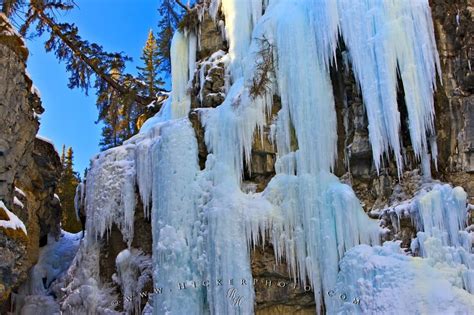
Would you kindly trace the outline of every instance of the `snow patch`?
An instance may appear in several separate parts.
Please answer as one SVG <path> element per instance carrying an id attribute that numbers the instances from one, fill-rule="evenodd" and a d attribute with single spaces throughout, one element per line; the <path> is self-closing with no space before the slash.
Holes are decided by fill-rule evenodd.
<path id="1" fill-rule="evenodd" d="M 12 230 L 21 229 L 24 233 L 26 235 L 27 235 L 27 231 L 25 226 L 24 224 L 14 213 L 10 212 L 3 202 L 3 201 L 0 200 L 0 209 L 8 216 L 8 220 L 0 220 L 0 227 L 2 227 L 8 229 L 14 229 Z M 17 198 L 18 202 L 20 201 Z"/>

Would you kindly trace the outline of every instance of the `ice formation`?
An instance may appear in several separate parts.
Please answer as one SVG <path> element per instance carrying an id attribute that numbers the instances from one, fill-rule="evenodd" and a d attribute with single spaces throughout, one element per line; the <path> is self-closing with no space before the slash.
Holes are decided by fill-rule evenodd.
<path id="1" fill-rule="evenodd" d="M 117 274 L 113 274 L 113 278 L 118 285 L 120 285 L 123 296 L 123 304 L 125 312 L 132 314 L 140 314 L 141 298 L 145 291 L 145 286 L 147 282 L 152 276 L 151 259 L 149 256 L 145 255 L 139 250 L 133 248 L 131 249 L 126 249 L 117 254 L 116 261 Z"/>
<path id="2" fill-rule="evenodd" d="M 474 308 L 474 299 L 471 294 L 459 287 L 452 277 L 457 272 L 448 265 L 434 264 L 426 259 L 408 256 L 401 251 L 398 243 L 387 242 L 382 246 L 371 247 L 364 245 L 358 246 L 348 251 L 340 264 L 341 271 L 339 272 L 337 285 L 327 295 L 335 313 L 344 314 L 470 314 Z"/>
<path id="3" fill-rule="evenodd" d="M 376 167 L 380 168 L 380 159 L 384 153 L 389 154 L 392 148 L 400 173 L 403 166 L 400 137 L 400 115 L 397 105 L 397 72 L 400 76 L 405 94 L 405 100 L 408 112 L 410 136 L 414 151 L 420 159 L 423 150 L 427 150 L 427 135 L 433 134 L 433 120 L 434 112 L 433 93 L 436 82 L 436 71 L 440 69 L 434 34 L 430 7 L 427 0 L 378 1 L 374 0 L 365 1 L 337 0 L 339 13 L 341 34 L 347 47 L 356 78 L 360 85 L 369 122 L 369 135 Z"/>
<path id="4" fill-rule="evenodd" d="M 199 169 L 197 143 L 192 125 L 187 117 L 191 103 L 189 88 L 196 70 L 196 35 L 179 30 L 172 40 L 172 92 L 159 113 L 144 124 L 139 133 L 120 147 L 102 153 L 94 159 L 86 180 L 87 242 L 89 247 L 115 223 L 120 229 L 129 247 L 117 257 L 117 281 L 127 293 L 132 291 L 128 280 L 135 260 L 131 247 L 136 184 L 147 218 L 151 209 L 153 237 L 153 277 L 155 293 L 145 312 L 157 314 L 249 314 L 253 312 L 254 292 L 249 258 L 252 245 L 264 243 L 266 236 L 273 242 L 277 263 L 285 257 L 294 280 L 314 289 L 317 313 L 325 306 L 328 312 L 370 311 L 390 314 L 389 306 L 378 301 L 371 304 L 368 296 L 380 294 L 382 299 L 394 293 L 404 299 L 406 287 L 384 280 L 398 277 L 398 271 L 406 268 L 410 287 L 418 293 L 417 281 L 437 277 L 432 283 L 448 290 L 461 311 L 470 304 L 466 290 L 472 292 L 472 236 L 463 231 L 465 196 L 459 189 L 437 188 L 416 199 L 414 220 L 420 232 L 412 247 L 424 258 L 403 256 L 395 243 L 379 246 L 382 230 L 377 221 L 368 218 L 351 188 L 341 182 L 331 173 L 336 158 L 337 126 L 333 92 L 329 72 L 333 64 L 340 31 L 347 47 L 347 62 L 351 63 L 360 86 L 369 120 L 369 129 L 375 165 L 379 168 L 383 155 L 394 155 L 400 173 L 403 168 L 399 131 L 400 119 L 397 102 L 398 73 L 403 84 L 409 117 L 411 141 L 416 154 L 426 164 L 429 146 L 434 159 L 436 155 L 433 125 L 433 91 L 439 63 L 435 45 L 429 6 L 427 0 L 375 1 L 275 0 L 271 1 L 215 0 L 210 5 L 215 14 L 220 5 L 226 21 L 226 38 L 229 42 L 228 56 L 219 51 L 207 61 L 211 65 L 219 60 L 228 66 L 232 83 L 222 104 L 216 108 L 198 110 L 204 129 L 208 153 L 204 170 Z M 281 108 L 272 124 L 271 141 L 277 148 L 276 175 L 262 193 L 242 192 L 241 183 L 245 164 L 250 165 L 254 137 L 262 137 L 273 106 L 273 94 L 281 98 Z M 269 83 L 264 92 L 257 95 L 250 93 L 253 79 L 259 75 L 258 64 L 263 60 L 262 45 L 269 45 L 275 67 L 269 74 Z M 421 309 L 440 295 L 433 291 L 406 298 L 410 303 L 391 307 L 402 312 L 412 303 Z M 341 303 L 325 293 L 348 287 L 347 297 L 360 298 L 360 303 Z M 240 279 L 246 279 L 246 285 L 238 288 L 244 304 L 232 303 L 225 294 Z M 96 292 L 102 285 L 90 279 L 89 292 Z M 432 309 L 439 312 L 455 310 L 448 302 L 445 309 Z M 199 74 L 202 90 L 204 71 Z M 99 308 L 96 300 L 90 307 Z M 126 303 L 127 310 L 135 306 Z"/>
<path id="5" fill-rule="evenodd" d="M 172 105 L 171 109 L 173 118 L 180 118 L 186 116 L 189 111 L 191 103 L 191 98 L 189 92 L 189 81 L 194 77 L 197 43 L 197 39 L 194 33 L 189 33 L 185 34 L 178 30 L 173 37 L 170 49 L 172 69 L 172 91 L 171 93 Z"/>
<path id="6" fill-rule="evenodd" d="M 333 309 L 347 313 L 358 313 L 375 312 L 382 314 L 412 312 L 424 312 L 432 314 L 468 314 L 474 305 L 473 290 L 474 253 L 472 251 L 474 233 L 466 228 L 467 210 L 467 193 L 460 187 L 454 188 L 447 184 L 432 182 L 424 185 L 414 198 L 385 210 L 395 215 L 395 220 L 404 217 L 410 217 L 418 232 L 416 238 L 412 240 L 411 251 L 420 257 L 408 256 L 396 242 L 386 242 L 383 247 L 373 247 L 359 246 L 348 252 L 341 261 L 341 268 L 331 301 Z M 354 298 L 360 299 L 360 304 L 354 305 Z M 340 299 L 340 294 L 345 294 L 346 302 Z M 399 230 L 399 223 L 393 226 Z"/>
<path id="7" fill-rule="evenodd" d="M 240 78 L 243 74 L 243 69 L 244 61 L 248 51 L 252 37 L 253 28 L 262 14 L 263 6 L 262 1 L 246 0 L 234 1 L 236 0 L 216 0 L 213 5 L 215 9 L 221 5 L 221 9 L 226 19 L 225 27 L 226 37 L 229 41 L 230 72 L 232 77 L 234 80 Z"/>
<path id="8" fill-rule="evenodd" d="M 154 278 L 155 285 L 166 288 L 163 294 L 154 299 L 154 312 L 158 313 L 176 312 L 186 314 L 202 311 L 204 307 L 201 288 L 169 292 L 169 288 L 175 289 L 178 281 L 182 283 L 201 279 L 202 268 L 199 267 L 200 253 L 200 221 L 195 203 L 196 187 L 196 178 L 199 168 L 197 162 L 197 144 L 192 127 L 187 117 L 174 122 L 164 123 L 160 129 L 161 138 L 153 145 L 151 152 L 154 160 L 152 174 L 153 178 L 152 201 L 153 199 L 152 217 Z"/>
<path id="9" fill-rule="evenodd" d="M 48 235 L 48 244 L 41 249 L 37 264 L 30 270 L 28 279 L 13 297 L 13 301 L 19 314 L 30 315 L 38 314 L 38 310 L 43 314 L 59 314 L 59 304 L 54 299 L 51 293 L 51 284 L 62 276 L 67 271 L 77 252 L 81 238 L 80 233 L 74 234 L 62 231 L 58 241 L 52 235 Z"/>
<path id="10" fill-rule="evenodd" d="M 441 265 L 452 268 L 453 276 L 458 278 L 453 285 L 463 288 L 474 295 L 474 253 L 472 253 L 473 239 L 473 233 L 466 232 L 467 207 L 466 203 L 467 195 L 465 191 L 460 187 L 453 188 L 448 185 L 436 185 L 429 192 L 423 191 L 416 197 L 411 210 L 411 215 L 418 231 L 417 238 L 413 240 L 411 246 L 413 251 L 418 252 L 421 257 L 425 258 L 435 266 Z"/>
<path id="11" fill-rule="evenodd" d="M 85 237 L 81 242 L 78 251 L 65 275 L 51 285 L 51 291 L 55 293 L 62 313 L 63 314 L 71 315 L 80 314 L 117 315 L 121 313 L 114 311 L 117 305 L 117 296 L 113 293 L 113 289 L 108 285 L 101 282 L 99 275 L 99 254 L 100 244 L 95 242 L 93 238 Z"/>
<path id="12" fill-rule="evenodd" d="M 126 242 L 130 244 L 133 238 L 133 232 L 134 215 L 136 203 L 135 192 L 136 175 L 135 164 L 135 150 L 133 145 L 124 145 L 104 152 L 98 155 L 92 162 L 92 166 L 87 175 L 86 196 L 85 201 L 87 217 L 86 227 L 89 237 L 94 237 L 97 239 L 101 237 L 112 228 L 113 222 L 119 227 Z"/>

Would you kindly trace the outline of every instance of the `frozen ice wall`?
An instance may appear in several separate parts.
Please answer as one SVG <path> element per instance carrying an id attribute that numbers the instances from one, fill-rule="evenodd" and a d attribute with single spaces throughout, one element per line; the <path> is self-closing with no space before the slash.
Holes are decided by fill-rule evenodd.
<path id="1" fill-rule="evenodd" d="M 268 234 L 273 244 L 277 262 L 285 258 L 294 281 L 313 286 L 318 313 L 325 306 L 328 311 L 354 311 L 353 307 L 390 313 L 387 304 L 370 304 L 366 299 L 371 294 L 381 294 L 381 300 L 403 288 L 397 284 L 385 284 L 384 277 L 396 279 L 396 272 L 406 269 L 411 282 L 456 271 L 454 278 L 439 278 L 435 284 L 451 290 L 454 301 L 466 301 L 465 289 L 472 290 L 471 258 L 468 248 L 469 235 L 458 232 L 463 223 L 462 201 L 464 196 L 459 190 L 435 189 L 418 200 L 416 223 L 421 232 L 413 246 L 424 258 L 405 257 L 393 245 L 379 246 L 381 230 L 377 221 L 369 219 L 351 188 L 343 184 L 331 172 L 336 158 L 337 126 L 333 92 L 329 71 L 332 66 L 340 32 L 362 93 L 369 120 L 369 129 L 375 165 L 379 168 L 383 155 L 394 155 L 400 173 L 403 168 L 400 137 L 400 116 L 397 103 L 398 72 L 403 83 L 410 124 L 411 141 L 418 157 L 426 157 L 429 149 L 428 138 L 433 139 L 433 93 L 438 63 L 428 2 L 424 0 L 377 1 L 323 0 L 216 0 L 211 2 L 214 13 L 220 5 L 224 17 L 229 50 L 227 57 L 222 52 L 213 57 L 226 61 L 232 84 L 223 103 L 216 108 L 198 110 L 205 132 L 205 142 L 209 153 L 204 171 L 199 169 L 197 143 L 192 126 L 187 116 L 191 106 L 190 84 L 196 69 L 196 37 L 192 33 L 177 31 L 172 42 L 172 93 L 159 113 L 144 124 L 140 133 L 120 147 L 102 153 L 94 161 L 87 178 L 85 203 L 88 214 L 88 231 L 92 239 L 103 236 L 113 223 L 117 224 L 129 245 L 132 239 L 136 183 L 147 217 L 151 209 L 153 241 L 154 314 L 248 314 L 253 312 L 254 293 L 249 257 L 252 244 L 259 244 Z M 254 137 L 262 137 L 273 106 L 273 94 L 281 98 L 281 109 L 271 124 L 271 140 L 277 149 L 276 175 L 262 193 L 244 193 L 241 188 L 244 164 L 250 165 Z M 253 81 L 260 76 L 259 65 L 264 59 L 262 50 L 266 47 L 274 66 L 268 74 L 268 85 L 261 94 L 251 93 Z M 352 297 L 365 297 L 363 302 L 349 306 L 326 295 L 330 290 L 340 290 L 345 285 Z M 248 279 L 247 285 L 239 287 L 239 294 L 246 303 L 234 305 L 226 294 L 239 279 Z M 125 251 L 117 262 L 121 272 L 116 276 L 127 278 L 130 270 L 130 255 Z M 436 301 L 438 292 L 425 292 L 419 305 Z M 445 257 L 439 261 L 440 254 L 431 251 L 439 241 Z M 418 264 L 428 271 L 419 273 Z M 453 310 L 447 305 L 445 311 Z"/>
<path id="2" fill-rule="evenodd" d="M 141 306 L 141 299 L 146 283 L 152 276 L 152 268 L 151 257 L 144 255 L 141 251 L 134 248 L 122 250 L 116 257 L 116 263 L 117 273 L 113 275 L 113 279 L 121 288 L 121 292 L 123 296 L 123 302 L 124 310 L 129 314 L 141 314 L 140 304 Z"/>
<path id="3" fill-rule="evenodd" d="M 203 250 L 202 246 L 201 225 L 203 224 L 200 220 L 195 202 L 198 191 L 196 179 L 199 168 L 197 160 L 197 143 L 192 126 L 188 118 L 164 123 L 160 128 L 161 137 L 153 146 L 149 153 L 153 156 L 152 222 L 153 236 L 153 249 L 154 281 L 156 289 L 163 288 L 163 293 L 157 294 L 154 300 L 154 314 L 181 314 L 202 313 L 204 308 L 203 292 L 205 288 L 200 285 L 197 289 L 190 286 L 193 281 L 201 281 L 203 269 L 200 262 Z"/>
<path id="4" fill-rule="evenodd" d="M 310 1 L 280 1 L 271 3 L 255 28 L 244 68 L 244 76 L 233 84 L 223 104 L 216 109 L 203 112 L 201 116 L 204 123 L 206 145 L 213 158 L 206 168 L 216 183 L 226 183 L 226 197 L 221 197 L 215 192 L 210 195 L 221 202 L 230 196 L 237 201 L 242 199 L 239 185 L 244 161 L 250 164 L 250 155 L 252 143 L 257 131 L 261 131 L 272 105 L 271 94 L 276 93 L 281 97 L 281 107 L 274 129 L 274 141 L 278 150 L 277 173 L 264 192 L 253 199 L 251 207 L 240 206 L 240 211 L 244 217 L 252 213 L 257 219 L 250 226 L 252 241 L 257 240 L 262 229 L 270 230 L 278 261 L 284 256 L 289 263 L 292 275 L 305 285 L 308 279 L 314 289 L 318 310 L 323 302 L 323 291 L 335 286 L 338 269 L 338 262 L 346 250 L 360 243 L 378 244 L 379 240 L 379 228 L 377 222 L 368 219 L 350 187 L 341 184 L 336 177 L 329 173 L 336 157 L 336 120 L 332 90 L 329 74 L 329 61 L 323 58 L 333 55 L 335 45 L 329 41 L 336 38 L 336 27 L 325 30 L 312 18 L 319 13 L 313 6 L 316 2 Z M 256 66 L 259 62 L 261 46 L 265 39 L 273 49 L 276 70 L 265 95 L 254 97 L 249 88 L 258 72 Z M 214 207 L 212 214 L 220 212 L 221 219 L 209 223 L 209 230 L 224 223 L 235 241 L 247 231 L 240 226 L 239 211 L 231 211 L 232 215 L 223 210 L 233 206 Z M 244 256 L 233 265 L 249 265 L 248 257 Z M 326 12 L 331 13 L 330 6 L 325 6 Z M 342 224 L 348 220 L 352 224 Z M 217 263 L 213 268 L 219 268 Z"/>

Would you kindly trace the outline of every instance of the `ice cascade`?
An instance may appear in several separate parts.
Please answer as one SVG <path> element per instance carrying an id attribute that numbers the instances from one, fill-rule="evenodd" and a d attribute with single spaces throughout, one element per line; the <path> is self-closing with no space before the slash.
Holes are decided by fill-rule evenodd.
<path id="1" fill-rule="evenodd" d="M 330 70 L 334 65 L 338 36 L 342 35 L 367 111 L 374 163 L 379 170 L 382 157 L 393 153 L 400 173 L 403 169 L 402 146 L 399 135 L 400 117 L 397 102 L 398 73 L 403 84 L 409 119 L 411 140 L 416 156 L 427 156 L 429 148 L 435 152 L 433 118 L 433 93 L 439 65 L 428 1 L 274 0 L 213 0 L 211 5 L 215 13 L 220 6 L 226 22 L 226 38 L 229 43 L 228 56 L 216 56 L 227 61 L 232 83 L 222 104 L 216 108 L 197 110 L 205 132 L 205 143 L 209 153 L 203 170 L 199 168 L 197 140 L 188 115 L 191 105 L 190 87 L 196 70 L 196 36 L 191 32 L 177 31 L 172 40 L 172 92 L 159 113 L 144 124 L 140 133 L 121 146 L 102 153 L 95 158 L 87 177 L 85 201 L 89 242 L 101 237 L 116 223 L 130 247 L 117 258 L 117 281 L 124 285 L 129 277 L 134 214 L 136 184 L 147 217 L 151 214 L 153 241 L 153 314 L 253 314 L 254 291 L 250 263 L 251 244 L 263 244 L 268 236 L 274 247 L 277 262 L 286 259 L 290 274 L 298 283 L 312 286 L 318 313 L 325 307 L 328 312 L 352 311 L 353 307 L 327 296 L 325 292 L 340 291 L 347 286 L 346 296 L 367 298 L 360 306 L 372 310 L 366 301 L 374 289 L 388 296 L 394 292 L 382 287 L 379 275 L 396 278 L 395 272 L 404 268 L 416 279 L 423 280 L 440 273 L 440 265 L 455 262 L 450 268 L 453 283 L 441 278 L 439 284 L 452 290 L 454 298 L 465 301 L 463 288 L 472 292 L 472 258 L 469 253 L 469 234 L 457 232 L 463 228 L 463 193 L 458 189 L 439 188 L 417 199 L 415 223 L 421 231 L 412 246 L 425 258 L 403 256 L 396 244 L 379 245 L 382 231 L 377 221 L 369 219 L 351 188 L 331 173 L 337 156 L 337 124 Z M 270 140 L 277 150 L 276 174 L 262 193 L 244 192 L 241 187 L 245 164 L 250 165 L 254 140 L 263 140 L 264 127 L 269 124 L 272 131 Z M 243 303 L 229 300 L 228 293 L 236 281 L 243 281 L 238 293 Z M 262 91 L 255 92 L 252 85 L 263 75 L 269 77 Z M 437 243 L 452 260 L 442 260 L 432 251 Z M 366 267 L 375 276 L 362 284 L 360 278 Z M 281 108 L 272 120 L 270 115 L 275 108 L 274 96 L 280 100 Z M 261 73 L 261 63 L 269 60 L 273 62 L 268 73 Z M 428 271 L 418 275 L 417 263 Z M 387 311 L 382 303 L 373 310 Z"/>

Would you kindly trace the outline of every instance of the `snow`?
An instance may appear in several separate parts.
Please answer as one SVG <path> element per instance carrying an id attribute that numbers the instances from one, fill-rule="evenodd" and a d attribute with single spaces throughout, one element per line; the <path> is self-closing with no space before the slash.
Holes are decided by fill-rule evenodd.
<path id="1" fill-rule="evenodd" d="M 36 135 L 36 138 L 48 143 L 54 146 L 54 144 L 52 140 L 46 137 L 40 135 Z"/>
<path id="2" fill-rule="evenodd" d="M 172 101 L 170 97 L 164 101 L 164 102 L 159 112 L 154 116 L 146 120 L 145 122 L 140 129 L 140 134 L 145 134 L 157 124 L 171 119 L 171 107 Z"/>
<path id="3" fill-rule="evenodd" d="M 3 34 L 9 36 L 14 36 L 21 40 L 22 44 L 22 47 L 26 49 L 26 44 L 24 39 L 18 31 L 13 27 L 11 22 L 9 18 L 2 12 L 0 12 L 0 18 L 5 21 L 7 22 L 7 24 L 3 24 L 2 27 L 1 34 Z"/>
<path id="4" fill-rule="evenodd" d="M 33 94 L 37 95 L 40 99 L 41 98 L 41 94 L 38 88 L 37 88 L 33 83 L 30 89 L 30 92 Z"/>
<path id="5" fill-rule="evenodd" d="M 27 231 L 25 226 L 24 224 L 14 213 L 10 212 L 3 202 L 3 201 L 0 200 L 0 210 L 4 212 L 8 217 L 10 219 L 6 220 L 0 220 L 0 227 L 7 229 L 14 229 L 12 230 L 21 229 L 24 233 L 26 235 L 27 235 Z"/>
<path id="6" fill-rule="evenodd" d="M 20 208 L 24 208 L 24 204 L 15 196 L 13 202 L 14 200 L 14 205 L 16 205 L 20 207 Z"/>
<path id="7" fill-rule="evenodd" d="M 15 193 L 17 193 L 22 196 L 25 197 L 26 197 L 26 195 L 24 191 L 17 187 L 15 187 Z"/>
<path id="8" fill-rule="evenodd" d="M 58 152 L 58 151 L 55 146 L 52 140 L 43 136 L 39 135 L 36 135 L 36 138 L 43 141 L 48 143 L 51 144 L 55 151 Z"/>

